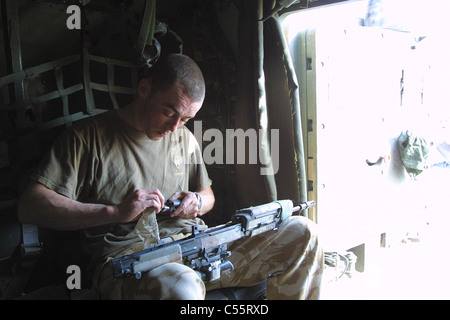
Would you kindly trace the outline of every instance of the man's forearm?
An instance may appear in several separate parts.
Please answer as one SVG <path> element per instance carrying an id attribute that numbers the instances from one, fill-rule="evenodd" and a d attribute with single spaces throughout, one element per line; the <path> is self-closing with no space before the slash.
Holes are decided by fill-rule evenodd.
<path id="1" fill-rule="evenodd" d="M 215 201 L 214 193 L 213 192 L 211 187 L 209 187 L 202 190 L 198 191 L 198 194 L 201 196 L 202 200 L 202 206 L 198 215 L 200 216 L 207 213 L 208 212 L 213 208 Z"/>
<path id="2" fill-rule="evenodd" d="M 19 220 L 23 223 L 35 224 L 46 228 L 62 230 L 77 230 L 111 223 L 115 222 L 114 219 L 117 209 L 115 206 L 108 206 L 97 204 L 82 203 L 68 198 L 57 193 L 36 182 L 30 182 L 19 201 L 18 208 L 18 214 Z"/>

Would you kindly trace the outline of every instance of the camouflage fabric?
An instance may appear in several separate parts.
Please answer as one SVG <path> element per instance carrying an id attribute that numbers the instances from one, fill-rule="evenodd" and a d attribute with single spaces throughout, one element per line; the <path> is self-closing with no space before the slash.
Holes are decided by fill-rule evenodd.
<path id="1" fill-rule="evenodd" d="M 269 231 L 254 237 L 248 238 L 243 241 L 237 241 L 229 247 L 232 253 L 229 259 L 233 264 L 235 268 L 233 272 L 223 275 L 218 283 L 207 283 L 207 289 L 255 285 L 267 279 L 267 299 L 271 300 L 280 299 L 286 300 L 297 299 L 320 299 L 320 287 L 323 270 L 323 253 L 317 237 L 316 225 L 306 218 L 298 216 L 294 216 L 285 221 L 277 231 Z"/>
<path id="2" fill-rule="evenodd" d="M 318 299 L 320 295 L 320 287 L 323 269 L 323 253 L 317 237 L 316 225 L 306 218 L 295 215 L 284 222 L 277 231 L 269 231 L 253 237 L 237 240 L 228 247 L 233 252 L 229 259 L 233 264 L 236 270 L 222 275 L 220 280 L 204 284 L 194 271 L 188 267 L 177 263 L 169 263 L 143 274 L 142 279 L 117 279 L 112 277 L 112 267 L 110 261 L 101 268 L 96 279 L 101 299 L 182 299 L 186 300 L 204 299 L 206 291 L 219 288 L 255 285 L 267 279 L 267 299 Z"/>
<path id="3" fill-rule="evenodd" d="M 176 263 L 170 263 L 166 264 L 144 273 L 141 279 L 130 278 L 128 279 L 117 279 L 112 277 L 112 270 L 111 263 L 107 263 L 103 271 L 98 279 L 98 291 L 100 299 L 117 300 L 200 300 L 204 299 L 206 292 L 204 283 L 192 269 L 182 264 Z"/>

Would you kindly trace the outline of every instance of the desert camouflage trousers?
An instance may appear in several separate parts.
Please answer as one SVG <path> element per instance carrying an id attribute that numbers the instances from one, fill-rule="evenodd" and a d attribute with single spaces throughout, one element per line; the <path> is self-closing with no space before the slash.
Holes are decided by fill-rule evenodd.
<path id="1" fill-rule="evenodd" d="M 267 299 L 319 299 L 323 266 L 323 252 L 318 239 L 316 225 L 308 219 L 300 216 L 293 216 L 281 224 L 278 230 L 266 232 L 250 238 L 240 239 L 227 246 L 232 253 L 229 259 L 236 269 L 223 275 L 220 280 L 204 283 L 192 269 L 180 263 L 168 263 L 143 274 L 141 279 L 117 279 L 112 277 L 112 267 L 110 262 L 105 265 L 98 279 L 98 290 L 102 299 L 176 299 L 187 300 L 204 299 L 207 290 L 230 287 L 252 286 L 267 280 Z"/>

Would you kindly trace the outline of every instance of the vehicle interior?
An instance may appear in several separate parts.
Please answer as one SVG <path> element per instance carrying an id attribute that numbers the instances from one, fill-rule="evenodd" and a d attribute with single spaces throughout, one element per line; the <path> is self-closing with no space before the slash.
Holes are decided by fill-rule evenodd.
<path id="1" fill-rule="evenodd" d="M 81 249 L 78 231 L 59 231 L 21 223 L 17 220 L 17 203 L 30 175 L 50 148 L 55 138 L 77 121 L 114 109 L 120 109 L 134 97 L 140 67 L 157 63 L 159 57 L 167 53 L 183 53 L 194 59 L 202 71 L 206 82 L 206 101 L 194 120 L 186 125 L 194 134 L 200 144 L 216 198 L 215 207 L 203 218 L 209 227 L 229 222 L 236 210 L 288 198 L 296 205 L 313 199 L 316 205 L 299 213 L 318 224 L 325 254 L 322 299 L 449 299 L 449 294 L 444 289 L 449 280 L 443 267 L 447 264 L 445 254 L 450 161 L 449 102 L 450 83 L 445 13 L 450 7 L 445 0 L 422 1 L 388 0 L 12 0 L 1 1 L 0 103 L 0 300 L 41 299 L 86 300 L 95 299 L 89 277 L 81 276 L 81 289 L 69 290 L 66 285 L 69 265 L 81 266 L 82 274 L 90 259 Z M 265 299 L 263 284 L 252 288 L 231 288 L 208 293 L 206 298 L 214 300 Z M 243 132 L 244 140 L 229 138 L 235 132 Z M 433 273 L 424 279 L 416 275 L 424 271 Z"/>

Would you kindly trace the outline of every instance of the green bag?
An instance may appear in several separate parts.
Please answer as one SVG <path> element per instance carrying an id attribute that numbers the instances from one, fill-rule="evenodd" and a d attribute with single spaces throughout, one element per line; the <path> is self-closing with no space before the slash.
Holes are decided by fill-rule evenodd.
<path id="1" fill-rule="evenodd" d="M 403 131 L 400 135 L 398 139 L 398 144 L 402 162 L 406 170 L 410 176 L 414 177 L 418 175 L 424 171 L 427 167 L 427 160 L 429 152 L 428 144 L 424 139 L 413 134 L 408 130 L 405 132 Z"/>

